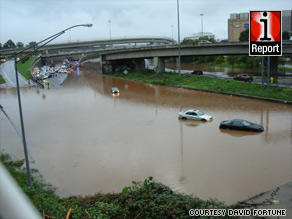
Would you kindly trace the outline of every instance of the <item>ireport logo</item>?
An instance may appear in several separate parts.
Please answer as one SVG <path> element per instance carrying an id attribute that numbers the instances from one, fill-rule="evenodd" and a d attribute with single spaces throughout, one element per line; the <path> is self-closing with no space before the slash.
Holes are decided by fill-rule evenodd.
<path id="1" fill-rule="evenodd" d="M 281 11 L 250 11 L 250 29 L 249 33 L 250 37 L 249 46 L 249 56 L 282 56 L 282 30 L 281 32 L 282 20 Z"/>

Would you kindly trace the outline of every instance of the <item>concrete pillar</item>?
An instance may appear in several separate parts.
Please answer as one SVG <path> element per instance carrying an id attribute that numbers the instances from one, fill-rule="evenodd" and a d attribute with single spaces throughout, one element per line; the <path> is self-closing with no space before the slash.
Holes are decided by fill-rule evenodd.
<path id="1" fill-rule="evenodd" d="M 278 65 L 278 57 L 276 56 L 271 56 L 270 59 L 270 65 L 271 71 L 271 75 L 277 75 L 278 73 L 277 67 Z"/>
<path id="2" fill-rule="evenodd" d="M 144 69 L 145 69 L 145 63 L 144 59 L 138 59 L 136 60 L 135 61 L 135 70 Z"/>
<path id="3" fill-rule="evenodd" d="M 100 67 L 96 68 L 99 70 L 97 72 L 101 74 L 103 74 L 104 70 L 103 72 L 103 58 L 101 54 L 100 57 L 96 60 L 98 60 L 98 66 Z"/>
<path id="4" fill-rule="evenodd" d="M 154 70 L 156 73 L 161 72 L 165 72 L 165 65 L 164 58 L 158 57 L 154 57 Z"/>

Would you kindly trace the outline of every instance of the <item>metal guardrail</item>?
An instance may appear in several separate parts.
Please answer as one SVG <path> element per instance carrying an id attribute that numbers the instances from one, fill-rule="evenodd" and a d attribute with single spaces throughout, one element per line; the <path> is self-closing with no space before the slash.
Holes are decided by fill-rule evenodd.
<path id="1" fill-rule="evenodd" d="M 42 218 L 39 213 L 35 207 L 31 202 L 25 195 L 12 177 L 1 162 L 0 163 L 0 214 L 0 218 L 27 219 L 40 219 Z"/>
<path id="2" fill-rule="evenodd" d="M 71 42 L 56 44 L 49 44 L 43 47 L 42 46 L 42 50 L 63 49 L 70 49 L 75 48 L 90 47 L 98 45 L 106 45 L 119 44 L 140 43 L 158 43 L 173 44 L 177 42 L 171 38 L 167 37 L 131 37 L 133 38 L 127 37 L 129 38 L 116 38 L 101 40 L 85 41 Z M 19 52 L 19 50 L 23 50 L 23 48 L 14 48 L 10 49 L 4 49 L 0 50 L 0 54 L 11 54 L 15 52 Z M 27 50 L 27 52 L 29 52 L 34 49 L 33 47 L 31 50 Z"/>

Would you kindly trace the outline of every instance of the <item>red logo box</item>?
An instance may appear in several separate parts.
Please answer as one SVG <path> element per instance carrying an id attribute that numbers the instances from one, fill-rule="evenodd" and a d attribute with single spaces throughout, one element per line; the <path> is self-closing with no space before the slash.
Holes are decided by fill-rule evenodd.
<path id="1" fill-rule="evenodd" d="M 281 11 L 250 11 L 250 16 L 249 47 L 249 56 L 282 56 L 282 33 L 281 29 L 282 25 L 282 20 Z"/>

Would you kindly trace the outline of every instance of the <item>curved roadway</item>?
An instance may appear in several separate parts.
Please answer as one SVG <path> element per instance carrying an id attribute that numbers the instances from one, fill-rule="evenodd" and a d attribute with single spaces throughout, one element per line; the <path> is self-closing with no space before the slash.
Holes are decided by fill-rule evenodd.
<path id="1" fill-rule="evenodd" d="M 0 67 L 0 73 L 4 79 L 6 83 L 6 87 L 16 87 L 16 78 L 15 71 L 14 60 L 11 60 L 1 64 Z M 18 72 L 19 86 L 22 87 L 27 86 L 29 85 L 27 80 L 20 74 Z"/>

